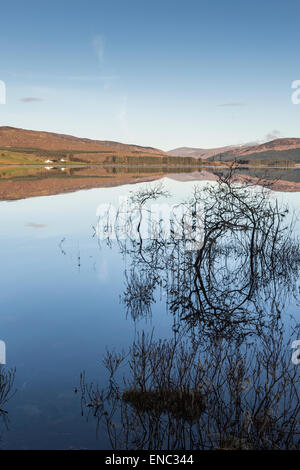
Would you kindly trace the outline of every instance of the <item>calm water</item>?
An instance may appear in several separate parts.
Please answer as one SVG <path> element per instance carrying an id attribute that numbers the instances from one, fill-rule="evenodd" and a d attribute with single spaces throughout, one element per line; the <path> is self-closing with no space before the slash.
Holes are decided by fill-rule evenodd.
<path id="1" fill-rule="evenodd" d="M 5 407 L 8 412 L 8 425 L 1 427 L 1 447 L 8 449 L 34 449 L 107 448 L 109 444 L 104 433 L 97 433 L 94 420 L 81 417 L 80 394 L 73 391 L 79 387 L 80 372 L 84 371 L 90 380 L 104 385 L 108 378 L 100 362 L 107 349 L 125 350 L 131 345 L 138 331 L 154 331 L 155 337 L 167 338 L 171 335 L 172 319 L 166 308 L 166 298 L 158 287 L 154 294 L 155 300 L 152 304 L 152 315 L 134 321 L 121 300 L 125 287 L 124 271 L 130 264 L 130 260 L 123 257 L 116 242 L 109 246 L 104 243 L 99 243 L 93 228 L 97 222 L 96 212 L 100 203 L 118 204 L 119 197 L 144 187 L 145 183 L 109 188 L 93 189 L 66 194 L 32 198 L 9 202 L 0 202 L 0 236 L 1 282 L 0 339 L 5 341 L 7 349 L 7 367 L 16 367 L 15 387 L 17 391 Z M 164 185 L 172 194 L 172 202 L 178 202 L 192 193 L 195 181 L 180 182 L 164 177 Z M 298 209 L 300 201 L 300 193 L 276 193 L 272 195 L 287 204 L 291 210 Z M 299 307 L 296 299 L 290 299 L 283 312 L 288 323 L 290 312 L 299 320 Z M 296 223 L 295 232 L 300 234 L 300 226 Z"/>

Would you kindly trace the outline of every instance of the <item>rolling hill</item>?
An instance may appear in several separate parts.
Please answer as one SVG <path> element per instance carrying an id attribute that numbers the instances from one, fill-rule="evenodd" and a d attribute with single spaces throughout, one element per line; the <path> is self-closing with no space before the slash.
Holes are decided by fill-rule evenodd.
<path id="1" fill-rule="evenodd" d="M 0 165 L 14 164 L 12 165 L 45 164 L 101 164 L 146 164 L 153 161 L 160 161 L 171 158 L 161 150 L 151 147 L 142 146 L 119 143 L 120 142 L 95 140 L 68 135 L 42 131 L 36 131 L 4 126 L 0 128 Z"/>
<path id="2" fill-rule="evenodd" d="M 300 138 L 280 138 L 282 139 L 277 139 L 257 145 L 249 146 L 250 147 L 235 148 L 228 151 L 217 154 L 209 158 L 209 160 L 224 161 L 236 161 L 247 164 L 255 163 L 259 164 L 276 162 L 295 163 L 300 163 Z"/>
<path id="3" fill-rule="evenodd" d="M 260 144 L 254 144 L 222 147 L 209 149 L 193 148 L 183 147 L 166 152 L 170 155 L 175 155 L 185 157 L 200 158 L 209 161 L 219 161 L 228 162 L 237 160 L 238 162 L 247 164 L 252 163 L 263 164 L 261 163 L 281 162 L 300 163 L 300 138 L 281 138 Z"/>
<path id="4" fill-rule="evenodd" d="M 150 165 L 184 165 L 197 166 L 204 163 L 209 165 L 235 161 L 246 164 L 262 164 L 283 163 L 287 165 L 300 164 L 300 138 L 282 138 L 259 144 L 236 145 L 206 149 L 198 148 L 181 147 L 167 152 L 151 147 L 103 140 L 95 140 L 50 132 L 29 130 L 5 126 L 1 126 L 0 131 L 0 165 L 12 164 L 16 165 L 41 164 L 79 164 Z"/>
<path id="5" fill-rule="evenodd" d="M 236 146 L 224 146 L 226 147 L 212 148 L 208 149 L 198 148 L 183 147 L 177 148 L 167 152 L 166 153 L 171 156 L 188 157 L 199 159 L 199 158 L 204 159 L 208 159 L 208 158 L 221 153 L 229 151 L 236 148 Z"/>
<path id="6" fill-rule="evenodd" d="M 150 147 L 146 147 L 121 143 L 112 141 L 107 141 L 93 140 L 85 138 L 81 138 L 68 135 L 42 131 L 36 131 L 6 126 L 2 126 L 0 129 L 0 147 L 10 147 L 38 149 L 57 151 L 63 151 L 100 152 L 110 151 L 119 152 L 136 152 L 157 155 L 165 154 L 161 150 Z"/>

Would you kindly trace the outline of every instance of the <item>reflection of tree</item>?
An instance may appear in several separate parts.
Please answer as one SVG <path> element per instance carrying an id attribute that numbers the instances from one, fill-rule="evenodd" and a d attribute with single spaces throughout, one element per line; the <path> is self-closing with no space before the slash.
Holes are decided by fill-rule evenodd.
<path id="1" fill-rule="evenodd" d="M 291 360 L 291 355 L 282 323 L 281 312 L 289 294 L 294 293 L 296 280 L 299 272 L 300 254 L 298 243 L 293 236 L 293 223 L 286 222 L 287 210 L 270 197 L 268 190 L 245 184 L 235 184 L 234 176 L 231 172 L 226 176 L 221 176 L 217 182 L 203 189 L 195 188 L 192 199 L 183 205 L 189 213 L 189 224 L 202 227 L 201 231 L 188 230 L 184 217 L 172 225 L 169 238 L 165 236 L 162 221 L 156 221 L 153 239 L 144 238 L 140 230 L 144 214 L 149 210 L 144 203 L 162 196 L 162 190 L 136 193 L 132 199 L 133 209 L 138 208 L 138 218 L 129 216 L 127 233 L 132 233 L 132 221 L 137 220 L 135 238 L 117 241 L 127 263 L 125 278 L 126 285 L 123 301 L 134 319 L 151 314 L 151 306 L 155 299 L 155 290 L 160 286 L 166 294 L 168 306 L 175 319 L 174 338 L 167 340 L 154 340 L 153 336 L 139 335 L 128 354 L 107 353 L 104 363 L 110 373 L 109 386 L 101 390 L 86 381 L 85 374 L 81 375 L 82 411 L 89 416 L 92 412 L 99 427 L 104 426 L 113 449 L 287 449 L 298 448 L 300 444 L 298 422 L 300 409 L 298 373 Z M 117 379 L 120 364 L 125 367 L 124 377 Z M 199 334 L 186 335 L 186 326 Z M 255 339 L 244 339 L 255 332 Z M 178 238 L 180 225 L 184 236 Z"/>
<path id="2" fill-rule="evenodd" d="M 13 389 L 15 377 L 15 369 L 8 369 L 1 365 L 0 368 L 0 419 L 5 426 L 7 425 L 7 420 L 8 412 L 4 408 L 7 403 L 12 397 L 15 393 Z"/>
<path id="3" fill-rule="evenodd" d="M 131 270 L 130 274 L 125 273 L 126 289 L 126 293 L 123 298 L 123 302 L 131 313 L 132 318 L 135 320 L 143 316 L 147 316 L 151 315 L 151 304 L 155 301 L 154 294 L 158 279 L 155 277 L 151 277 L 147 278 L 143 273 L 136 272 Z"/>
<path id="4" fill-rule="evenodd" d="M 119 382 L 115 378 L 119 365 L 125 365 L 125 355 L 108 353 L 104 362 L 110 373 L 109 388 L 100 390 L 86 381 L 85 374 L 81 375 L 82 413 L 94 416 L 98 429 L 106 432 L 112 449 L 149 449 L 154 450 L 173 449 L 288 449 L 299 448 L 299 426 L 298 421 L 300 409 L 298 372 L 291 362 L 289 351 L 285 348 L 281 330 L 275 329 L 261 336 L 258 342 L 243 347 L 223 341 L 211 343 L 205 351 L 202 346 L 176 339 L 155 341 L 152 336 L 140 335 L 129 352 L 126 375 Z"/>
<path id="5" fill-rule="evenodd" d="M 127 260 L 129 254 L 130 264 L 125 273 L 126 286 L 123 298 L 124 303 L 134 319 L 150 313 L 156 287 L 160 284 L 166 293 L 170 310 L 180 320 L 186 320 L 191 326 L 200 325 L 203 332 L 213 331 L 218 335 L 230 337 L 240 337 L 263 327 L 280 316 L 288 294 L 294 290 L 300 263 L 300 252 L 298 242 L 292 237 L 293 224 L 285 222 L 288 210 L 279 206 L 278 202 L 272 199 L 268 190 L 246 184 L 235 184 L 234 176 L 231 172 L 226 176 L 221 176 L 216 184 L 211 184 L 203 189 L 195 188 L 192 199 L 183 205 L 190 212 L 195 224 L 202 227 L 201 239 L 191 238 L 190 233 L 194 236 L 195 232 L 184 231 L 186 224 L 181 220 L 183 237 L 179 239 L 175 230 L 171 231 L 170 237 L 166 239 L 161 228 L 161 221 L 157 222 L 156 239 L 144 239 L 139 231 L 144 207 L 144 201 L 159 197 L 162 192 L 161 187 L 158 194 L 152 192 L 134 195 L 134 207 L 139 206 L 140 220 L 136 228 L 138 234 L 134 239 L 118 240 L 119 246 Z M 194 207 L 203 207 L 200 212 L 193 211 Z M 190 250 L 191 242 L 198 248 Z"/>

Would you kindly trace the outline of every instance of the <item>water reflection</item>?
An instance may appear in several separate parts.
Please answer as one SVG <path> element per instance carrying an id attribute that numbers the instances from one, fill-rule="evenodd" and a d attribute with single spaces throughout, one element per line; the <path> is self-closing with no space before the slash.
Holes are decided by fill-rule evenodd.
<path id="1" fill-rule="evenodd" d="M 82 415 L 96 419 L 98 432 L 106 433 L 112 449 L 147 449 L 152 450 L 173 449 L 295 449 L 299 448 L 299 419 L 300 404 L 298 392 L 299 380 L 297 371 L 290 360 L 290 354 L 279 328 L 261 335 L 256 343 L 243 347 L 223 341 L 211 343 L 204 348 L 197 344 L 192 345 L 184 339 L 154 340 L 152 336 L 140 335 L 129 352 L 128 363 L 124 355 L 109 353 L 103 361 L 110 373 L 109 387 L 100 390 L 86 381 L 85 374 L 81 375 Z M 126 361 L 127 372 L 119 381 L 115 379 L 118 369 Z"/>
<path id="2" fill-rule="evenodd" d="M 298 295 L 297 281 L 299 273 L 300 255 L 299 243 L 294 234 L 293 220 L 288 222 L 288 209 L 279 205 L 266 188 L 259 188 L 248 184 L 236 185 L 233 173 L 220 176 L 216 185 L 210 185 L 203 189 L 195 188 L 192 198 L 184 204 L 191 209 L 192 223 L 202 226 L 201 240 L 194 237 L 195 231 L 185 231 L 183 237 L 178 238 L 174 229 L 168 239 L 162 228 L 162 220 L 157 221 L 155 239 L 145 239 L 140 232 L 143 214 L 148 212 L 145 201 L 154 200 L 162 195 L 161 187 L 147 194 L 137 193 L 130 199 L 139 213 L 136 238 L 116 240 L 126 263 L 125 277 L 126 287 L 121 300 L 134 320 L 150 315 L 156 289 L 160 288 L 166 296 L 167 306 L 174 319 L 173 336 L 169 340 L 155 339 L 154 335 L 138 334 L 129 351 L 121 353 L 108 352 L 103 360 L 110 376 L 107 387 L 99 388 L 87 380 L 83 372 L 81 376 L 81 393 L 82 415 L 96 419 L 98 431 L 105 432 L 113 449 L 288 449 L 299 448 L 299 380 L 296 367 L 291 360 L 290 342 L 284 322 L 285 305 L 289 297 Z M 297 328 L 289 333 L 293 336 L 299 332 Z M 193 211 L 200 203 L 202 211 Z M 129 226 L 134 218 L 128 217 Z"/>
<path id="3" fill-rule="evenodd" d="M 294 221 L 286 222 L 288 211 L 287 207 L 280 207 L 277 201 L 272 199 L 268 190 L 262 187 L 254 187 L 248 184 L 238 185 L 234 184 L 234 176 L 230 173 L 226 176 L 220 176 L 216 185 L 209 185 L 203 189 L 195 188 L 192 198 L 182 205 L 192 211 L 191 217 L 193 225 L 201 227 L 201 232 L 186 230 L 186 220 L 180 219 L 182 238 L 178 239 L 178 220 L 176 230 L 171 230 L 170 237 L 166 239 L 162 220 L 156 221 L 155 239 L 145 239 L 141 232 L 142 216 L 149 210 L 144 203 L 162 196 L 162 189 L 158 186 L 156 192 L 148 193 L 148 200 L 144 194 L 133 194 L 133 207 L 136 211 L 136 198 L 140 199 L 140 220 L 136 226 L 137 236 L 124 240 L 118 239 L 118 244 L 126 262 L 125 278 L 126 286 L 122 300 L 133 319 L 151 314 L 151 306 L 155 300 L 154 291 L 160 286 L 166 296 L 169 309 L 176 319 L 177 327 L 181 327 L 183 321 L 200 329 L 201 335 L 212 332 L 221 337 L 241 339 L 248 334 L 256 333 L 279 318 L 288 296 L 296 294 L 300 263 L 300 250 L 298 240 L 293 236 Z M 201 212 L 192 212 L 194 207 L 202 207 Z M 189 246 L 198 244 L 200 248 L 191 250 Z M 133 220 L 130 216 L 126 221 L 130 226 Z M 126 233 L 132 233 L 131 225 Z"/>
<path id="4" fill-rule="evenodd" d="M 116 166 L 112 164 L 107 166 L 86 166 L 76 164 L 64 167 L 60 166 L 32 166 L 28 165 L 18 166 L 11 165 L 7 166 L 0 166 L 0 200 L 15 200 L 24 198 L 57 194 L 91 188 L 116 186 L 138 182 L 157 180 L 167 175 L 175 181 L 202 180 L 215 180 L 215 171 L 213 166 L 202 166 L 197 167 L 181 166 L 161 166 L 157 164 L 142 166 Z M 282 168 L 241 167 L 236 169 L 236 173 L 241 180 L 250 178 L 254 181 L 258 181 L 263 178 L 273 183 L 277 191 L 300 191 L 300 173 L 299 168 L 286 169 Z"/>
<path id="5" fill-rule="evenodd" d="M 7 368 L 0 364 L 0 438 L 2 433 L 3 429 L 7 429 L 8 421 L 8 411 L 5 409 L 8 402 L 14 395 L 17 391 L 13 389 L 14 385 L 16 370 Z"/>

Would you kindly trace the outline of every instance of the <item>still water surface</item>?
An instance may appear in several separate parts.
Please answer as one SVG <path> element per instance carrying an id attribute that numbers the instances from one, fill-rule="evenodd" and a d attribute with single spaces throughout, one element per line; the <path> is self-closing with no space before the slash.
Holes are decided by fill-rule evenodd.
<path id="1" fill-rule="evenodd" d="M 0 249 L 1 273 L 0 339 L 5 341 L 7 349 L 7 367 L 16 367 L 15 387 L 17 391 L 4 408 L 8 411 L 7 426 L 1 425 L 1 447 L 5 449 L 33 449 L 108 448 L 109 444 L 105 433 L 96 433 L 95 421 L 81 416 L 80 393 L 75 393 L 80 384 L 80 373 L 84 370 L 89 379 L 104 386 L 108 376 L 101 364 L 106 349 L 125 350 L 131 345 L 139 331 L 153 332 L 159 338 L 170 338 L 172 329 L 172 318 L 166 307 L 166 299 L 160 289 L 156 289 L 151 316 L 133 321 L 121 300 L 125 286 L 124 271 L 129 260 L 123 257 L 115 240 L 110 247 L 103 243 L 99 244 L 93 228 L 97 222 L 96 211 L 100 203 L 108 203 L 117 205 L 120 197 L 144 187 L 146 183 L 109 188 L 100 188 L 60 195 L 30 198 L 16 201 L 0 202 Z M 172 193 L 171 202 L 179 202 L 193 192 L 195 181 L 182 182 L 163 177 L 164 186 Z M 299 209 L 300 193 L 274 192 L 271 196 L 288 205 L 291 211 Z M 289 323 L 289 314 L 293 314 L 298 322 L 300 318 L 297 302 L 293 297 L 285 307 L 285 321 Z M 294 232 L 300 234 L 300 227 L 297 221 Z"/>

